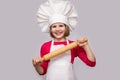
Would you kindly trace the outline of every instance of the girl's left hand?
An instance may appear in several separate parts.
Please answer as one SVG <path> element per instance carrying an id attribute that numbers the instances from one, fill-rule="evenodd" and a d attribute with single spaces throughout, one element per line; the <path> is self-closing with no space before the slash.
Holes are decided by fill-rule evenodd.
<path id="1" fill-rule="evenodd" d="M 83 47 L 88 44 L 88 39 L 85 37 L 81 37 L 83 38 L 79 38 L 77 41 L 79 46 Z"/>

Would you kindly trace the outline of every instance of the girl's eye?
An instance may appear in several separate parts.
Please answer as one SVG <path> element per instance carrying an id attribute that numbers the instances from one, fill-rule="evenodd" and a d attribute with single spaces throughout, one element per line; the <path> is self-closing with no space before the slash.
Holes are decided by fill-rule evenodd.
<path id="1" fill-rule="evenodd" d="M 56 26 L 52 26 L 52 28 L 56 28 Z"/>
<path id="2" fill-rule="evenodd" d="M 65 25 L 60 25 L 58 26 L 63 27 Z"/>

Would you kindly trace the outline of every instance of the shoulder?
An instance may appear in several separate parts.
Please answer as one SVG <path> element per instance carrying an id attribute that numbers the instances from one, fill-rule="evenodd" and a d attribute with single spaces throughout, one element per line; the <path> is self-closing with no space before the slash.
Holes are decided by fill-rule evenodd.
<path id="1" fill-rule="evenodd" d="M 46 47 L 50 46 L 52 41 L 46 41 L 48 42 L 44 42 L 41 47 L 43 48 Z"/>
<path id="2" fill-rule="evenodd" d="M 40 53 L 42 57 L 43 56 L 48 53 L 50 52 L 51 41 L 49 41 L 44 43 L 43 43 L 40 49 Z"/>

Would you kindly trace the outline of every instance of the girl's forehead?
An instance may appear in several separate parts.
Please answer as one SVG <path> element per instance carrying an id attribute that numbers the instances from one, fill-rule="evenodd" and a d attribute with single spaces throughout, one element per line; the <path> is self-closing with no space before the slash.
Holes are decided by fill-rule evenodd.
<path id="1" fill-rule="evenodd" d="M 64 23 L 58 22 L 53 24 L 52 23 L 52 27 L 54 25 L 64 25 Z"/>

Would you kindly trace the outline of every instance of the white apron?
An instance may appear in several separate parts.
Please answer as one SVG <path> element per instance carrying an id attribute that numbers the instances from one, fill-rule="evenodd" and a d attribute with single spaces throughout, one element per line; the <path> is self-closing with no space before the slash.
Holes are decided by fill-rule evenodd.
<path id="1" fill-rule="evenodd" d="M 46 75 L 46 80 L 75 80 L 74 77 L 74 76 L 71 60 L 71 55 L 70 51 L 68 51 L 55 57 L 51 59 L 49 65 L 48 64 L 48 69 Z M 54 41 L 52 41 L 50 52 L 55 50 L 65 45 L 61 44 L 63 45 L 54 45 Z M 67 44 L 69 44 L 68 40 L 67 39 Z"/>

